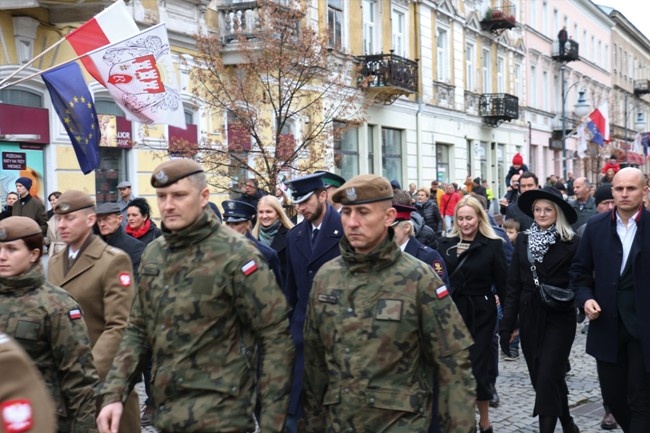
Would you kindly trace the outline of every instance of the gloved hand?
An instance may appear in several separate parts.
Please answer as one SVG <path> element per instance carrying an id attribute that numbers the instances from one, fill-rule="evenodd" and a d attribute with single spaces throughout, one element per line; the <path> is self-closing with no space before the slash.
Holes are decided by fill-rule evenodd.
<path id="1" fill-rule="evenodd" d="M 499 342 L 501 349 L 505 355 L 510 356 L 511 356 L 510 349 L 510 340 L 512 335 L 510 332 L 506 331 L 501 331 L 499 334 Z"/>

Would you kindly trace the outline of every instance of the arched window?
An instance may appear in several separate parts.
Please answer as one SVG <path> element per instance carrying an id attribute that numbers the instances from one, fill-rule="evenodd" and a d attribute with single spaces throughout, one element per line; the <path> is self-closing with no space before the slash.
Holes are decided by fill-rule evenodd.
<path id="1" fill-rule="evenodd" d="M 0 90 L 0 103 L 24 106 L 38 108 L 43 108 L 43 96 L 37 93 L 20 89 L 6 89 L 4 90 Z"/>

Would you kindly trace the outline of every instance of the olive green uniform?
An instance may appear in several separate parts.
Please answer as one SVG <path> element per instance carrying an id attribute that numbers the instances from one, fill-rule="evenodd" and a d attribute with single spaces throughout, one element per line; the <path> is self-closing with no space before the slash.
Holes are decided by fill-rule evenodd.
<path id="1" fill-rule="evenodd" d="M 346 238 L 340 241 L 341 256 L 325 264 L 316 274 L 310 297 L 304 332 L 305 344 L 304 405 L 307 432 L 392 432 L 424 433 L 428 431 L 431 419 L 434 377 L 439 385 L 439 415 L 442 432 L 472 433 L 475 428 L 475 383 L 472 375 L 467 348 L 472 344 L 471 337 L 441 280 L 428 265 L 402 252 L 393 239 L 393 231 L 389 228 L 389 235 L 374 251 L 367 255 L 355 254 Z"/>
<path id="2" fill-rule="evenodd" d="M 86 433 L 95 429 L 95 393 L 99 380 L 93 361 L 87 328 L 82 317 L 79 305 L 66 291 L 46 282 L 41 264 L 34 266 L 22 275 L 0 279 L 0 329 L 15 339 L 33 359 L 43 377 L 57 408 L 60 432 Z"/>
<path id="3" fill-rule="evenodd" d="M 252 432 L 256 428 L 253 414 L 256 398 L 255 391 L 259 387 L 261 406 L 260 426 L 262 432 L 281 432 L 287 408 L 290 377 L 294 351 L 288 328 L 288 308 L 285 298 L 263 258 L 248 240 L 218 223 L 210 210 L 206 210 L 196 222 L 184 229 L 173 233 L 166 231 L 148 246 L 143 255 L 139 271 L 138 289 L 125 335 L 101 393 L 105 405 L 112 402 L 124 401 L 134 377 L 149 350 L 152 354 L 153 423 L 159 432 Z M 258 366 L 258 343 L 261 356 L 259 382 L 256 373 Z"/>

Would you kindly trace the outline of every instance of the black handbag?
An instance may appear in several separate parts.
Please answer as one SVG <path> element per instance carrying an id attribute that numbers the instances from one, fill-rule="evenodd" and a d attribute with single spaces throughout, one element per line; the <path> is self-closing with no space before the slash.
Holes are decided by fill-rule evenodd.
<path id="1" fill-rule="evenodd" d="M 573 303 L 575 295 L 571 289 L 554 286 L 540 282 L 536 271 L 536 267 L 530 250 L 528 247 L 527 252 L 528 259 L 531 265 L 531 270 L 534 282 L 539 292 L 540 297 L 544 306 L 552 310 L 557 311 L 569 310 L 574 307 L 574 303 Z"/>

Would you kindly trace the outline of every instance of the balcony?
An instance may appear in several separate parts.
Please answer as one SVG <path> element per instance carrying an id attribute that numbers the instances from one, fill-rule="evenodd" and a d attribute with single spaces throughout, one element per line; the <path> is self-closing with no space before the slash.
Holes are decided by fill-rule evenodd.
<path id="1" fill-rule="evenodd" d="M 224 45 L 234 41 L 241 37 L 249 39 L 254 37 L 259 28 L 259 6 L 257 1 L 249 1 L 240 3 L 225 2 L 217 6 L 219 21 L 220 35 Z"/>
<path id="2" fill-rule="evenodd" d="M 483 123 L 488 126 L 496 127 L 505 121 L 509 121 L 520 118 L 519 117 L 518 97 L 503 93 L 498 93 L 494 94 L 481 94 L 479 101 L 479 114 L 483 119 Z"/>
<path id="3" fill-rule="evenodd" d="M 392 54 L 383 54 L 362 56 L 356 57 L 361 63 L 360 75 L 358 80 L 359 86 L 365 89 L 367 93 L 373 97 L 375 101 L 387 104 L 391 104 L 399 97 L 418 92 L 418 63 L 402 57 L 391 53 Z"/>
<path id="4" fill-rule="evenodd" d="M 650 93 L 650 80 L 648 79 L 641 79 L 639 80 L 634 80 L 634 92 L 635 96 L 639 96 L 644 95 Z"/>
<path id="5" fill-rule="evenodd" d="M 575 41 L 570 39 L 565 42 L 563 51 L 560 49 L 562 48 L 559 40 L 554 40 L 552 47 L 552 56 L 553 60 L 562 62 L 579 61 L 579 44 Z"/>
<path id="6" fill-rule="evenodd" d="M 480 21 L 481 29 L 484 31 L 492 32 L 497 34 L 505 30 L 514 28 L 516 25 L 516 9 L 515 5 L 506 0 L 502 0 L 501 7 L 488 8 L 484 19 Z"/>
<path id="7" fill-rule="evenodd" d="M 557 140 L 561 140 L 563 135 L 562 132 L 562 118 L 560 113 L 552 121 L 552 139 Z M 567 116 L 565 123 L 565 135 L 569 136 L 579 124 L 579 120 Z"/>

